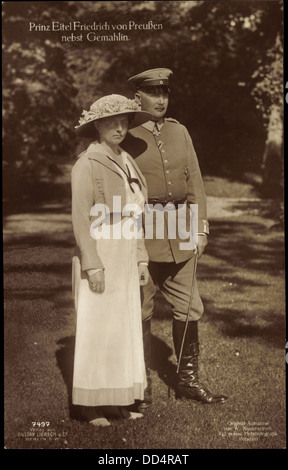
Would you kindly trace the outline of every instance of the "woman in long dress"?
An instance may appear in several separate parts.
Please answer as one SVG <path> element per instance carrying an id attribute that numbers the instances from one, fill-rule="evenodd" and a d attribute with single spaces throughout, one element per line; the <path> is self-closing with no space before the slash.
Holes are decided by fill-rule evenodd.
<path id="1" fill-rule="evenodd" d="M 143 414 L 130 412 L 125 408 L 138 400 L 143 400 L 146 380 L 142 338 L 140 286 L 148 282 L 148 256 L 141 231 L 141 216 L 147 196 L 145 179 L 133 159 L 119 147 L 129 128 L 136 126 L 150 119 L 150 115 L 138 110 L 138 106 L 134 101 L 120 95 L 108 95 L 98 100 L 90 107 L 90 111 L 84 111 L 75 130 L 81 136 L 90 136 L 95 139 L 79 157 L 72 170 L 72 217 L 73 229 L 76 241 L 76 248 L 73 260 L 73 290 L 76 315 L 76 331 L 72 399 L 73 405 L 81 405 L 85 419 L 95 425 L 106 426 L 110 424 L 109 417 L 136 419 Z"/>

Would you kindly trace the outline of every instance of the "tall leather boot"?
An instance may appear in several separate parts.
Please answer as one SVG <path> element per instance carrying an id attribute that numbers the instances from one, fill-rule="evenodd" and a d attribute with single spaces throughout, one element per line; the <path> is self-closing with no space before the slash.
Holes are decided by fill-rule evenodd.
<path id="1" fill-rule="evenodd" d="M 152 384 L 150 364 L 151 362 L 151 320 L 147 321 L 143 321 L 142 324 L 143 345 L 144 349 L 144 357 L 146 373 L 147 381 L 147 386 L 144 392 L 144 400 L 140 404 L 139 411 L 143 411 L 153 405 L 152 398 Z"/>
<path id="2" fill-rule="evenodd" d="M 214 395 L 205 387 L 199 383 L 198 370 L 199 370 L 198 363 L 199 350 L 198 333 L 198 325 L 196 321 L 192 321 L 188 323 L 182 354 L 181 361 L 179 367 L 179 374 L 176 392 L 176 397 L 179 398 L 183 397 L 206 404 L 222 403 L 227 400 L 228 397 L 223 395 Z M 173 338 L 176 355 L 179 361 L 179 358 L 183 335 L 185 328 L 185 323 L 177 320 L 173 320 Z"/>

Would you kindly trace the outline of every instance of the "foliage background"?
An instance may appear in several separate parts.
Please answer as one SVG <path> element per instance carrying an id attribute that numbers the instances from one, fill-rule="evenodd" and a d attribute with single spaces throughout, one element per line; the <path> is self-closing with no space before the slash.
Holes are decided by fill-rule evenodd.
<path id="1" fill-rule="evenodd" d="M 194 141 L 203 173 L 240 178 L 251 172 L 261 175 L 266 194 L 273 197 L 282 196 L 283 48 L 283 6 L 280 0 L 222 1 L 177 1 L 7 2 L 3 3 L 3 104 L 4 198 L 8 201 L 34 197 L 36 186 L 43 176 L 52 181 L 59 172 L 59 163 L 75 160 L 80 142 L 76 140 L 73 130 L 83 109 L 87 109 L 94 100 L 103 95 L 116 92 L 133 96 L 127 86 L 128 77 L 145 69 L 162 66 L 173 69 L 172 91 L 169 114 L 187 126 Z M 119 31 L 129 35 L 130 41 L 106 42 L 88 42 L 84 31 L 82 42 L 62 42 L 63 31 L 29 31 L 29 21 L 39 25 L 47 25 L 54 21 L 67 24 L 76 20 L 85 23 L 127 24 L 130 20 L 144 25 L 151 21 L 162 25 L 162 29 Z M 113 34 L 109 31 L 100 31 L 99 34 Z"/>

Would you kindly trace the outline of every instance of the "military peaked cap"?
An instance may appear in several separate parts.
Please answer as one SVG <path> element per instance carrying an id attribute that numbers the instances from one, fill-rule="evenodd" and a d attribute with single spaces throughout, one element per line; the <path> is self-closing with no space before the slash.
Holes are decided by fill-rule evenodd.
<path id="1" fill-rule="evenodd" d="M 157 68 L 155 69 L 151 69 L 131 77 L 128 79 L 128 83 L 134 85 L 138 89 L 142 87 L 157 86 L 169 86 L 169 76 L 173 74 L 172 70 L 165 68 Z"/>

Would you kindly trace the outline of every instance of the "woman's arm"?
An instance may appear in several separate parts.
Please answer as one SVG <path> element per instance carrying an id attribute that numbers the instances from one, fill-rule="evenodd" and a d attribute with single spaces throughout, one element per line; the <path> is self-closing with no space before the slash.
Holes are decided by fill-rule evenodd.
<path id="1" fill-rule="evenodd" d="M 93 179 L 92 178 L 91 165 L 90 161 L 84 158 L 80 158 L 73 167 L 72 172 L 72 222 L 74 235 L 81 254 L 81 266 L 83 271 L 86 271 L 90 269 L 105 269 L 97 252 L 97 241 L 91 237 L 90 230 L 91 222 L 90 215 L 90 211 L 94 203 Z"/>

